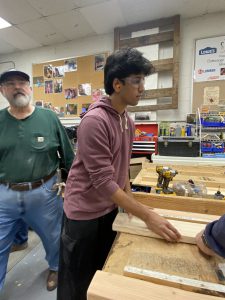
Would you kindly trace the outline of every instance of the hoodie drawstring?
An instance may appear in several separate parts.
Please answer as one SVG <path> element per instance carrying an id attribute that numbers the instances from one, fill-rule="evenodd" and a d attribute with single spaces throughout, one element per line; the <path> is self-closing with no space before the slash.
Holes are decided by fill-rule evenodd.
<path id="1" fill-rule="evenodd" d="M 119 113 L 120 124 L 121 132 L 123 132 L 122 119 Z"/>
<path id="2" fill-rule="evenodd" d="M 125 115 L 125 128 L 127 131 L 128 127 L 128 120 L 126 114 Z"/>
<path id="3" fill-rule="evenodd" d="M 127 131 L 128 127 L 128 120 L 126 114 L 124 115 L 125 119 L 125 128 Z M 119 113 L 120 124 L 121 132 L 123 132 L 123 127 L 121 115 Z"/>

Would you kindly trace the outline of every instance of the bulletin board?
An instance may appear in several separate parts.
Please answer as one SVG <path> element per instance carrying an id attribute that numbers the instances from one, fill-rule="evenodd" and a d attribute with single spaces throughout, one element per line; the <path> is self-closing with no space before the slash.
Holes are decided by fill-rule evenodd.
<path id="1" fill-rule="evenodd" d="M 220 36 L 216 37 L 212 37 L 198 40 L 196 40 L 195 51 L 195 65 L 194 70 L 193 91 L 192 112 L 195 113 L 197 109 L 203 105 L 207 106 L 225 104 L 225 40 L 225 36 Z"/>
<path id="2" fill-rule="evenodd" d="M 93 55 L 80 57 L 65 58 L 60 60 L 44 62 L 37 64 L 33 64 L 32 68 L 33 84 L 33 96 L 35 105 L 53 109 L 60 117 L 77 116 L 86 111 L 91 103 L 98 100 L 105 94 L 104 87 L 104 65 L 108 53 L 102 53 Z"/>

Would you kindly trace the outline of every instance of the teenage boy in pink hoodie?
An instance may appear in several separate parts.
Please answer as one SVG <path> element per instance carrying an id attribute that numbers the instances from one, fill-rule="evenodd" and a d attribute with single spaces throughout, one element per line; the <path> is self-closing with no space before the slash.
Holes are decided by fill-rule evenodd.
<path id="1" fill-rule="evenodd" d="M 65 214 L 64 223 L 61 239 L 61 245 L 60 264 L 57 300 L 85 300 L 88 287 L 96 270 L 102 268 L 114 240 L 116 233 L 112 231 L 112 224 L 117 213 L 118 206 L 126 211 L 140 218 L 146 223 L 147 227 L 168 241 L 178 241 L 180 237 L 179 232 L 165 219 L 136 201 L 133 197 L 131 192 L 128 173 L 134 134 L 134 123 L 129 117 L 126 110 L 128 105 L 133 106 L 137 105 L 144 91 L 145 77 L 153 73 L 153 66 L 137 49 L 120 49 L 107 58 L 104 70 L 104 80 L 105 90 L 109 97 L 103 98 L 89 107 L 88 111 L 84 114 L 78 129 L 78 151 L 68 177 L 65 191 L 64 210 Z"/>

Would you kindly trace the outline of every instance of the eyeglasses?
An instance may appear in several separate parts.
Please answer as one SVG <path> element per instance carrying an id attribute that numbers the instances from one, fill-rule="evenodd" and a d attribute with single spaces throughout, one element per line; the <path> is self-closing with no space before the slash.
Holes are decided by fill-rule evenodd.
<path id="1" fill-rule="evenodd" d="M 127 82 L 133 86 L 138 88 L 139 87 L 142 85 L 142 87 L 145 83 L 145 78 L 141 77 L 127 77 L 119 80 L 126 82 Z"/>
<path id="2" fill-rule="evenodd" d="M 7 81 L 3 83 L 2 82 L 2 86 L 5 86 L 9 88 L 13 88 L 17 86 L 24 87 L 29 86 L 29 82 L 28 81 L 20 80 L 16 80 L 12 81 Z"/>

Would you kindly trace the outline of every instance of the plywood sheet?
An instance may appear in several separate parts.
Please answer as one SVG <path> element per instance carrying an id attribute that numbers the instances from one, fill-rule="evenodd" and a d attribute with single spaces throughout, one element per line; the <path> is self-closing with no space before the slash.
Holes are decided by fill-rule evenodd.
<path id="1" fill-rule="evenodd" d="M 214 300 L 219 299 L 218 297 L 203 295 L 195 294 L 197 293 L 188 292 L 178 289 L 159 285 L 148 282 L 143 281 L 136 279 L 126 277 L 119 275 L 108 273 L 100 271 L 97 271 L 90 285 L 88 290 L 87 295 L 88 300 L 108 300 L 127 300 L 125 299 L 134 300 L 156 300 L 163 299 L 186 300 Z"/>
<path id="2" fill-rule="evenodd" d="M 146 237 L 124 233 L 118 234 L 105 265 L 104 268 L 105 271 L 117 274 L 123 274 L 125 265 L 131 265 L 136 267 L 169 274 L 177 276 L 182 276 L 188 278 L 222 284 L 225 282 L 220 281 L 216 272 L 219 263 L 225 263 L 224 259 L 220 257 L 213 257 L 203 256 L 198 249 L 196 245 L 181 243 L 170 243 L 164 240 L 160 239 Z"/>
<path id="3" fill-rule="evenodd" d="M 128 214 L 124 213 L 118 213 L 118 214 L 114 221 L 113 226 L 113 230 L 117 231 L 118 232 L 122 232 L 134 234 L 151 237 L 158 238 L 163 238 L 146 227 L 146 224 L 141 220 L 133 216 L 129 218 Z M 195 238 L 196 234 L 205 228 L 205 224 L 192 223 L 174 220 L 170 220 L 170 223 L 179 231 L 181 235 L 181 239 L 180 242 L 186 243 L 195 244 Z"/>

